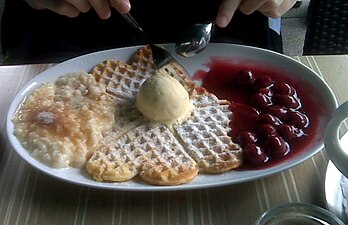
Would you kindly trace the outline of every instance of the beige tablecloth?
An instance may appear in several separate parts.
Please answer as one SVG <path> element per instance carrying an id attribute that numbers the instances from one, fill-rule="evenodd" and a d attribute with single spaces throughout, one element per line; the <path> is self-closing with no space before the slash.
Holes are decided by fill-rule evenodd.
<path id="1" fill-rule="evenodd" d="M 261 179 L 239 184 L 214 188 L 185 191 L 161 192 L 134 192 L 93 189 L 72 184 L 53 178 L 38 171 L 20 158 L 7 141 L 5 124 L 7 111 L 12 100 L 21 87 L 31 78 L 53 65 L 41 65 L 0 66 L 0 115 L 1 120 L 0 153 L 0 224 L 43 224 L 47 225 L 62 224 L 107 224 L 128 225 L 161 224 L 176 225 L 189 224 L 210 225 L 214 224 L 225 225 L 252 225 L 259 216 L 267 209 L 278 204 L 290 202 L 303 202 L 325 207 L 324 191 L 324 180 L 328 157 L 323 150 L 303 163 L 286 171 Z M 331 87 L 340 103 L 348 100 L 348 55 L 338 56 L 308 56 L 294 57 L 321 75 Z"/>

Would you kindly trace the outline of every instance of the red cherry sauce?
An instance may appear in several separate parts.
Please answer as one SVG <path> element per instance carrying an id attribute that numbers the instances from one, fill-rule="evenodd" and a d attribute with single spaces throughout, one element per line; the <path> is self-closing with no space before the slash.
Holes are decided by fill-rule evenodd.
<path id="1" fill-rule="evenodd" d="M 231 129 L 230 135 L 233 141 L 241 145 L 244 153 L 244 158 L 243 165 L 237 170 L 267 168 L 275 165 L 298 154 L 306 149 L 313 139 L 314 135 L 319 123 L 319 116 L 324 112 L 311 96 L 319 96 L 317 95 L 306 95 L 306 92 L 316 92 L 310 85 L 296 80 L 291 77 L 291 74 L 287 74 L 274 66 L 268 66 L 256 61 L 215 57 L 213 57 L 210 63 L 206 65 L 210 71 L 198 71 L 194 74 L 193 79 L 201 81 L 203 87 L 221 99 L 226 99 L 231 102 L 230 109 L 233 113 L 233 119 L 230 125 Z"/>

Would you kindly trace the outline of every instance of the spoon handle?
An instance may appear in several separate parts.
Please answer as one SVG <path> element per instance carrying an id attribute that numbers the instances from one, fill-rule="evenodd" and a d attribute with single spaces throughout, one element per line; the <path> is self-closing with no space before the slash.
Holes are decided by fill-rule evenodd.
<path id="1" fill-rule="evenodd" d="M 153 46 L 153 42 L 151 40 L 148 36 L 140 26 L 130 13 L 123 13 L 125 14 L 121 14 L 126 21 L 137 31 L 144 40 L 144 41 L 152 46 Z"/>

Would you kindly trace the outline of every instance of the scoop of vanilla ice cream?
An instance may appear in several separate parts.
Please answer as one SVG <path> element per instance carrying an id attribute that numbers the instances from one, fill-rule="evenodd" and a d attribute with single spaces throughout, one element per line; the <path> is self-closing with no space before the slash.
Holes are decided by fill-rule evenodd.
<path id="1" fill-rule="evenodd" d="M 158 72 L 153 75 L 143 82 L 137 95 L 136 104 L 138 109 L 145 117 L 151 121 L 162 122 L 174 121 L 179 118 L 185 115 L 190 109 L 191 105 L 188 92 L 184 88 L 179 81 L 172 77 L 168 75 L 164 74 Z"/>

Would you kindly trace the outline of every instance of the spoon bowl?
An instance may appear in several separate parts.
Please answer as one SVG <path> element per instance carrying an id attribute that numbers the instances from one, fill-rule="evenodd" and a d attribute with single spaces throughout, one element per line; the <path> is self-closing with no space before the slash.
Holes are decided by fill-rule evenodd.
<path id="1" fill-rule="evenodd" d="M 176 53 L 184 57 L 191 57 L 203 51 L 207 46 L 210 41 L 214 25 L 213 22 L 207 22 L 209 23 L 204 23 L 196 24 L 190 29 L 183 33 L 182 37 L 181 37 L 177 43 L 176 42 L 175 49 Z"/>

